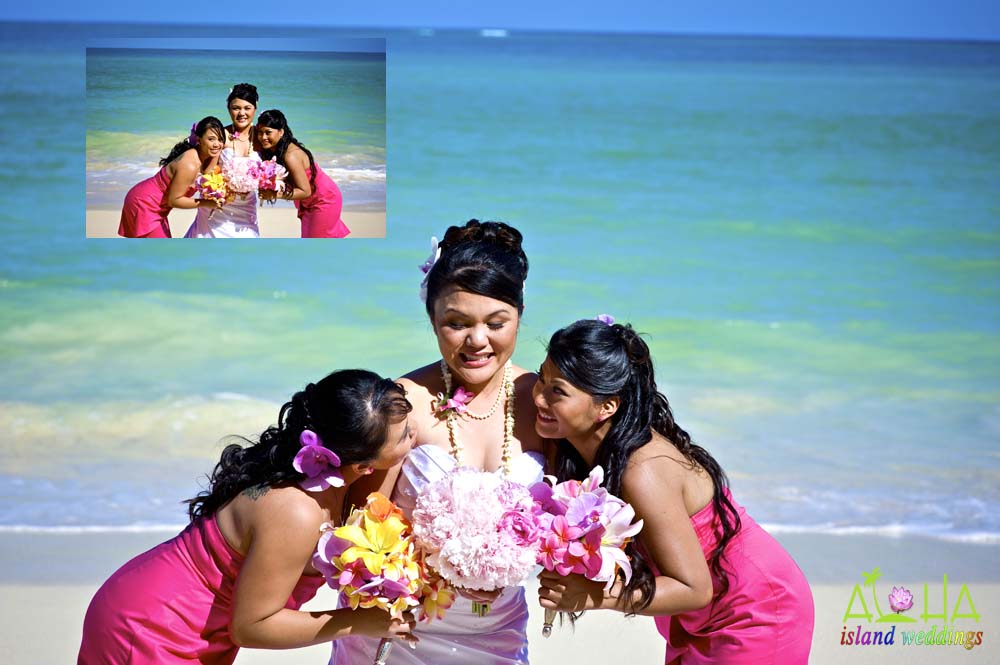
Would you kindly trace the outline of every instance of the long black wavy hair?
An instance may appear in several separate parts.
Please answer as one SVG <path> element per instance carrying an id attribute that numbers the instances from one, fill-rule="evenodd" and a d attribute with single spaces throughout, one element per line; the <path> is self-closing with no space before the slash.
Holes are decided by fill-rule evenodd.
<path id="1" fill-rule="evenodd" d="M 369 462 L 375 459 L 386 441 L 389 425 L 401 421 L 412 408 L 399 384 L 366 370 L 350 369 L 335 372 L 295 394 L 280 410 L 277 424 L 266 429 L 260 436 L 258 442 L 246 441 L 249 445 L 231 444 L 223 450 L 220 460 L 211 475 L 208 489 L 188 501 L 190 518 L 209 517 L 244 490 L 261 485 L 273 486 L 288 482 L 297 482 L 306 477 L 292 467 L 293 460 L 300 447 L 300 435 L 306 428 L 316 433 L 325 446 L 336 452 L 343 465 Z"/>
<path id="2" fill-rule="evenodd" d="M 166 165 L 188 150 L 196 147 L 199 141 L 203 138 L 207 131 L 215 131 L 219 138 L 225 142 L 226 133 L 220 120 L 213 116 L 207 116 L 197 123 L 193 133 L 199 140 L 192 142 L 190 136 L 175 144 L 170 153 L 158 162 L 161 167 Z"/>
<path id="3" fill-rule="evenodd" d="M 435 301 L 442 292 L 451 287 L 498 300 L 515 307 L 520 315 L 524 308 L 524 284 L 528 274 L 528 259 L 522 247 L 523 236 L 517 229 L 503 222 L 472 219 L 463 225 L 449 227 L 439 245 L 441 252 L 440 257 L 427 275 L 425 308 L 429 316 L 433 317 Z"/>
<path id="4" fill-rule="evenodd" d="M 284 156 L 290 144 L 296 145 L 308 155 L 310 169 L 310 187 L 315 191 L 316 166 L 313 154 L 298 140 L 294 136 L 283 113 L 275 108 L 262 112 L 258 117 L 256 126 L 260 128 L 265 127 L 277 130 L 283 130 L 283 134 L 273 149 L 262 149 L 260 154 L 263 159 L 268 160 L 276 156 L 276 162 L 287 168 Z"/>
<path id="5" fill-rule="evenodd" d="M 693 442 L 689 434 L 676 423 L 667 398 L 657 390 L 649 347 L 629 325 L 609 325 L 599 320 L 581 320 L 555 332 L 548 345 L 548 357 L 570 383 L 593 396 L 596 404 L 614 395 L 620 399 L 619 408 L 612 418 L 610 428 L 597 451 L 594 462 L 605 470 L 605 487 L 612 494 L 621 496 L 623 475 L 630 456 L 651 440 L 654 431 L 671 442 L 690 462 L 698 465 L 708 473 L 714 484 L 713 506 L 719 521 L 717 545 L 708 558 L 710 570 L 719 582 L 718 597 L 728 592 L 729 580 L 724 565 L 724 549 L 742 527 L 738 512 L 724 492 L 729 483 L 723 469 L 708 451 Z M 649 606 L 655 590 L 655 578 L 633 540 L 625 549 L 634 570 L 632 578 L 625 588 L 627 592 L 638 591 L 639 597 L 628 610 L 633 613 Z M 556 475 L 560 480 L 585 478 L 591 469 L 568 440 L 557 441 Z"/>

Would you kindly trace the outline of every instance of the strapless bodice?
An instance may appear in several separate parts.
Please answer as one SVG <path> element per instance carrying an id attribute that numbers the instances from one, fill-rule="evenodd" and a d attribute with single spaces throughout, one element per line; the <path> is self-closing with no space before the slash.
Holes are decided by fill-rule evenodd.
<path id="1" fill-rule="evenodd" d="M 424 444 L 414 448 L 409 452 L 402 465 L 399 477 L 393 490 L 392 499 L 403 512 L 408 519 L 423 488 L 443 477 L 458 466 L 455 459 L 446 451 L 434 445 Z M 510 460 L 510 471 L 507 478 L 513 482 L 527 486 L 542 480 L 544 473 L 544 455 L 533 450 L 518 455 Z M 502 474 L 502 468 L 493 473 Z"/>

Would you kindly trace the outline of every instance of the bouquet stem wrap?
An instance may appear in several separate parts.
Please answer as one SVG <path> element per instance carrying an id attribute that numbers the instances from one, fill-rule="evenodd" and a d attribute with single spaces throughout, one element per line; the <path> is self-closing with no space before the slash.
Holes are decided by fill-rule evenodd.
<path id="1" fill-rule="evenodd" d="M 393 640 L 390 638 L 382 638 L 379 643 L 373 665 L 386 665 L 388 656 L 393 646 Z"/>
<path id="2" fill-rule="evenodd" d="M 546 609 L 544 613 L 544 619 L 542 631 L 543 637 L 550 637 L 552 632 L 553 624 L 556 615 L 556 611 L 552 609 Z"/>

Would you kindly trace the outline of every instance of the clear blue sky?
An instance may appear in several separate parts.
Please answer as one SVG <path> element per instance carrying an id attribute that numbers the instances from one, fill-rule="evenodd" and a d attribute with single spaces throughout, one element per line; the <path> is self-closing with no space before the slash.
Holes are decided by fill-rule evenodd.
<path id="1" fill-rule="evenodd" d="M 202 5 L 204 11 L 193 10 L 192 5 L 134 0 L 111 0 L 93 3 L 65 0 L 34 2 L 19 0 L 3 3 L 0 20 L 93 21 L 183 23 L 208 36 L 208 25 L 221 18 L 226 25 L 308 25 L 331 26 L 543 29 L 550 30 L 625 31 L 709 34 L 743 34 L 889 37 L 1000 40 L 1000 0 L 643 0 L 635 1 L 581 0 L 557 3 L 540 0 L 508 0 L 498 3 L 464 3 L 448 0 L 398 2 L 314 0 L 300 3 L 254 0 Z"/>

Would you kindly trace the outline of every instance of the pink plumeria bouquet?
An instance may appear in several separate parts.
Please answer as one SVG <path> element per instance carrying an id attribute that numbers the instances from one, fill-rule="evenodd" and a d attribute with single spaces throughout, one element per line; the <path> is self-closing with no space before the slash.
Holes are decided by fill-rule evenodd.
<path id="1" fill-rule="evenodd" d="M 286 185 L 284 181 L 288 173 L 285 167 L 276 162 L 276 157 L 273 157 L 269 160 L 263 161 L 259 164 L 258 171 L 258 194 L 261 199 L 272 203 L 280 196 L 284 193 Z"/>
<path id="2" fill-rule="evenodd" d="M 626 583 L 631 579 L 632 569 L 624 548 L 642 528 L 642 520 L 632 523 L 636 513 L 629 504 L 600 487 L 604 478 L 603 468 L 597 465 L 584 481 L 570 480 L 557 484 L 552 476 L 545 477 L 549 482 L 536 483 L 529 488 L 535 502 L 542 535 L 538 553 L 538 563 L 548 570 L 563 575 L 574 573 L 583 575 L 589 580 L 604 582 L 606 590 L 613 585 L 620 569 Z M 555 615 L 555 610 L 546 610 L 542 635 L 549 636 Z"/>
<path id="3" fill-rule="evenodd" d="M 354 510 L 343 526 L 337 527 L 325 523 L 312 564 L 324 575 L 329 586 L 340 591 L 353 609 L 379 607 L 397 619 L 407 610 L 417 610 L 422 621 L 441 617 L 454 600 L 454 593 L 442 579 L 427 568 L 415 545 L 411 527 L 397 506 L 381 493 L 371 493 L 364 508 Z M 387 638 L 380 641 L 375 662 L 384 661 L 392 642 Z"/>
<path id="4" fill-rule="evenodd" d="M 536 566 L 540 532 L 533 499 L 526 488 L 499 475 L 461 466 L 425 488 L 418 498 L 412 515 L 413 529 L 417 545 L 425 552 L 427 563 L 451 584 L 468 589 L 490 591 L 520 584 L 527 578 Z"/>

